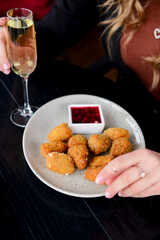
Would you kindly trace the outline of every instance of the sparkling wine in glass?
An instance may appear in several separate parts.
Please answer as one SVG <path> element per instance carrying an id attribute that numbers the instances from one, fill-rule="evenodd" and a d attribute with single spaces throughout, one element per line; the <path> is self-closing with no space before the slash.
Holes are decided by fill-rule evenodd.
<path id="1" fill-rule="evenodd" d="M 24 106 L 18 108 L 14 110 L 11 114 L 10 118 L 12 122 L 16 125 L 21 127 L 25 127 L 28 121 L 33 114 L 39 107 L 34 106 L 30 106 L 29 102 L 28 89 L 28 79 L 29 75 L 33 72 L 36 66 L 37 62 L 37 58 L 36 41 L 34 24 L 32 11 L 24 8 L 16 8 L 8 11 L 7 14 L 8 19 L 7 23 L 8 47 L 8 54 L 12 70 L 22 78 L 24 98 Z"/>

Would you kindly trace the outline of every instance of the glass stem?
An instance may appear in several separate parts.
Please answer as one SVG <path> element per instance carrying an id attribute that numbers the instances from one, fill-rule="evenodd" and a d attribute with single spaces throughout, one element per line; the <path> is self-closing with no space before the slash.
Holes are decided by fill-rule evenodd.
<path id="1" fill-rule="evenodd" d="M 23 88 L 24 98 L 24 103 L 23 114 L 27 115 L 31 115 L 32 113 L 32 112 L 29 102 L 28 87 L 28 76 L 24 76 L 26 77 L 22 77 Z"/>

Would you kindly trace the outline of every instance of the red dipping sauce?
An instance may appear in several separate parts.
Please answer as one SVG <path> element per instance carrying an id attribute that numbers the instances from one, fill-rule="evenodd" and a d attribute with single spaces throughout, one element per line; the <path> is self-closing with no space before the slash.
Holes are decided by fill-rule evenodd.
<path id="1" fill-rule="evenodd" d="M 87 106 L 85 107 L 71 107 L 71 113 L 72 119 L 72 123 L 102 123 L 102 121 L 100 115 L 99 107 L 98 106 L 94 106 L 90 107 L 91 106 Z"/>

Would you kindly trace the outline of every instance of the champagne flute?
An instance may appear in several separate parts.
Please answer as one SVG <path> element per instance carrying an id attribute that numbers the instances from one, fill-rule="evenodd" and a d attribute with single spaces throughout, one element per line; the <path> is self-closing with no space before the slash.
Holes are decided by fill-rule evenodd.
<path id="1" fill-rule="evenodd" d="M 29 102 L 28 89 L 28 79 L 29 75 L 33 72 L 36 66 L 37 62 L 37 58 L 36 41 L 34 24 L 33 19 L 33 15 L 32 11 L 24 8 L 16 8 L 8 11 L 7 14 L 8 19 L 7 26 L 8 54 L 12 70 L 22 78 L 24 98 L 24 105 L 16 109 L 11 113 L 10 118 L 12 122 L 16 125 L 21 127 L 25 127 L 28 121 L 33 114 L 39 107 L 34 106 L 30 106 Z"/>

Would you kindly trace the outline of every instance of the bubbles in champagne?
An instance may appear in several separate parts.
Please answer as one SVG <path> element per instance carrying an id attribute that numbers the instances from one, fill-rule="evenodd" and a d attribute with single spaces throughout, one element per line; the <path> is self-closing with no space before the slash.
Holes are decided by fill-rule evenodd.
<path id="1" fill-rule="evenodd" d="M 7 24 L 8 30 L 8 51 L 12 69 L 17 74 L 21 76 L 25 76 L 30 74 L 35 69 L 36 65 L 37 57 L 36 52 L 36 48 L 35 33 L 33 21 L 32 19 L 24 19 L 26 20 L 20 19 L 10 19 Z"/>

